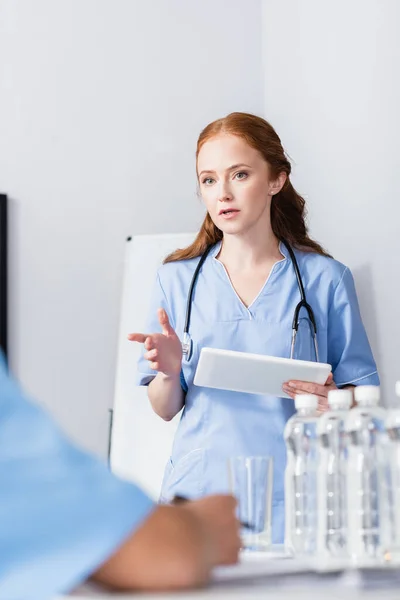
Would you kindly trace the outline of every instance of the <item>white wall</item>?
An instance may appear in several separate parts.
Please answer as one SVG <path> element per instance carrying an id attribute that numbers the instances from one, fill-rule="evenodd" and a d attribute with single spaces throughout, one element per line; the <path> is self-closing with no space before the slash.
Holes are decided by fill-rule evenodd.
<path id="1" fill-rule="evenodd" d="M 147 1 L 123 0 L 0 0 L 0 190 L 11 196 L 10 237 L 10 337 L 11 367 L 27 389 L 48 406 L 68 431 L 90 449 L 104 455 L 107 447 L 108 407 L 112 405 L 125 238 L 128 234 L 191 231 L 198 227 L 203 210 L 195 194 L 194 153 L 198 132 L 210 121 L 234 110 L 263 111 L 263 96 L 261 0 L 157 0 Z"/>
<path id="2" fill-rule="evenodd" d="M 264 0 L 264 41 L 265 115 L 275 127 L 295 165 L 294 184 L 308 200 L 311 231 L 337 258 L 352 268 L 356 281 L 363 316 L 378 364 L 387 404 L 394 402 L 393 385 L 400 376 L 400 237 L 399 233 L 400 211 L 400 113 L 400 46 L 399 41 L 400 3 L 394 0 Z"/>

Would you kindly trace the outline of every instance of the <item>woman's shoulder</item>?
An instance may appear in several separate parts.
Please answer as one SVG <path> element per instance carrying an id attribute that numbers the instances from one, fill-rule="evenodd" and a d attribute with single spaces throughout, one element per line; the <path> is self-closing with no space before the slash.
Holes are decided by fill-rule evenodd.
<path id="1" fill-rule="evenodd" d="M 316 277 L 326 279 L 335 285 L 339 284 L 346 272 L 350 272 L 347 266 L 341 262 L 331 257 L 310 251 L 296 249 L 295 253 L 301 269 L 305 270 Z"/>
<path id="2" fill-rule="evenodd" d="M 158 269 L 157 273 L 160 280 L 161 284 L 168 284 L 179 281 L 186 281 L 192 278 L 197 265 L 201 257 L 197 257 L 195 258 L 168 262 L 161 265 Z"/>

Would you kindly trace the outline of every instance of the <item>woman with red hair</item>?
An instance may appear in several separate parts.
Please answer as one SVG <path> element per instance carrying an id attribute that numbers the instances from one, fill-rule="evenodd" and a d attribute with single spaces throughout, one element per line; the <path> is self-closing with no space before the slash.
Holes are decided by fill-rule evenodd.
<path id="1" fill-rule="evenodd" d="M 274 460 L 272 538 L 275 543 L 283 542 L 284 522 L 284 474 L 286 455 L 283 433 L 285 424 L 294 411 L 293 399 L 226 391 L 194 386 L 193 379 L 201 348 L 208 347 L 326 362 L 332 365 L 332 372 L 325 385 L 293 381 L 286 383 L 283 391 L 291 398 L 297 393 L 308 392 L 318 395 L 320 411 L 326 410 L 328 390 L 339 387 L 379 383 L 376 366 L 361 318 L 352 275 L 347 267 L 333 259 L 308 233 L 305 221 L 305 201 L 295 190 L 290 180 L 291 167 L 274 128 L 262 118 L 246 113 L 233 113 L 208 125 L 199 136 L 196 158 L 198 184 L 207 213 L 197 237 L 189 247 L 172 253 L 159 269 L 146 333 L 131 333 L 130 339 L 144 344 L 144 353 L 139 362 L 139 384 L 148 386 L 148 395 L 154 410 L 167 421 L 183 409 L 171 456 L 166 468 L 161 494 L 161 501 L 170 501 L 175 494 L 195 498 L 209 493 L 227 491 L 226 459 L 231 456 L 270 455 Z M 303 304 L 298 316 L 298 333 L 295 346 L 291 344 L 293 315 L 301 297 L 296 271 L 297 264 L 311 314 Z M 202 259 L 193 291 L 190 324 L 191 341 L 184 336 L 186 303 L 194 273 Z"/>

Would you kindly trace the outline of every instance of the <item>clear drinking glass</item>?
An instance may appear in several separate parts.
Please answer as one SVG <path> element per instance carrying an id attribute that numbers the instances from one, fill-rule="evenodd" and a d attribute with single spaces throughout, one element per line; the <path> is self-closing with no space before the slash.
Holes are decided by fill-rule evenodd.
<path id="1" fill-rule="evenodd" d="M 266 551 L 270 549 L 271 543 L 271 523 L 273 476 L 273 458 L 268 456 L 239 456 L 228 459 L 228 473 L 231 491 L 238 501 L 237 513 L 241 526 L 242 549 L 253 551 Z"/>

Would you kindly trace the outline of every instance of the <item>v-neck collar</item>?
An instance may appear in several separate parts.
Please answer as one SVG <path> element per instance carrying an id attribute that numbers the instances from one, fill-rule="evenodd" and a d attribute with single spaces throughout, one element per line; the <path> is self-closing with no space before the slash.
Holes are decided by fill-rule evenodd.
<path id="1" fill-rule="evenodd" d="M 217 242 L 211 250 L 209 256 L 217 267 L 217 270 L 224 280 L 224 281 L 228 283 L 243 309 L 251 316 L 251 310 L 260 297 L 263 293 L 271 277 L 275 272 L 278 266 L 287 261 L 288 257 L 288 251 L 282 242 L 279 242 L 279 250 L 282 255 L 282 259 L 276 261 L 272 267 L 268 276 L 265 282 L 256 296 L 247 307 L 237 293 L 234 287 L 227 271 L 223 263 L 216 258 L 221 248 L 222 240 Z"/>

